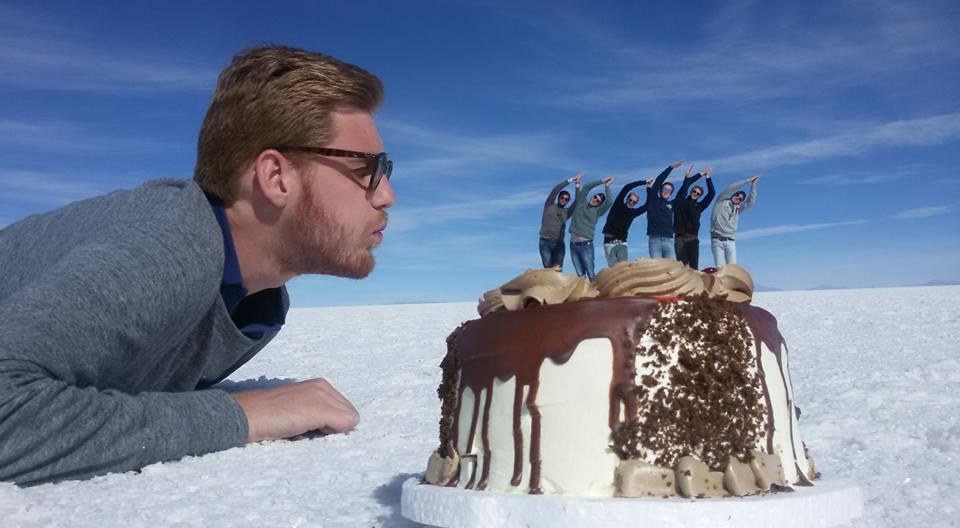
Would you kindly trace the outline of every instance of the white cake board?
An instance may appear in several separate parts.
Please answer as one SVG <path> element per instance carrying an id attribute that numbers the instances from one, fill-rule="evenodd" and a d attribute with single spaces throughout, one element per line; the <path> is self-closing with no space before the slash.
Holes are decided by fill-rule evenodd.
<path id="1" fill-rule="evenodd" d="M 421 479 L 415 477 L 404 482 L 402 489 L 401 512 L 404 517 L 423 524 L 445 528 L 480 528 L 504 526 L 547 528 L 631 526 L 684 527 L 788 528 L 841 526 L 863 515 L 863 505 L 860 488 L 851 482 L 818 480 L 813 487 L 794 487 L 795 492 L 783 492 L 751 497 L 715 499 L 650 499 L 592 498 L 474 491 L 421 484 Z"/>

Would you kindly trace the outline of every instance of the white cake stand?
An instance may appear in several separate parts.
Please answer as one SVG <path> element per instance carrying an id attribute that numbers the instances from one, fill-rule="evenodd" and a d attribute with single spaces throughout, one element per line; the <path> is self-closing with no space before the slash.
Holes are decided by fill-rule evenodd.
<path id="1" fill-rule="evenodd" d="M 404 482 L 402 489 L 401 510 L 403 516 L 419 523 L 446 528 L 480 528 L 506 526 L 533 528 L 601 527 L 618 526 L 765 528 L 831 527 L 845 524 L 863 515 L 861 490 L 851 482 L 818 480 L 813 487 L 795 487 L 796 492 L 783 492 L 751 497 L 715 499 L 649 499 L 593 498 L 474 491 L 421 484 L 420 478 L 411 478 Z"/>

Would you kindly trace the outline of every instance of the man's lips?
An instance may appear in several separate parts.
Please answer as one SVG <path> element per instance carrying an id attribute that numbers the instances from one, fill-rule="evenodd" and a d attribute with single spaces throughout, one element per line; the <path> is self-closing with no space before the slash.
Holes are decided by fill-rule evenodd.
<path id="1" fill-rule="evenodd" d="M 380 241 L 382 241 L 383 237 L 383 232 L 386 228 L 388 224 L 384 224 L 374 229 L 372 235 L 376 238 L 378 246 Z"/>

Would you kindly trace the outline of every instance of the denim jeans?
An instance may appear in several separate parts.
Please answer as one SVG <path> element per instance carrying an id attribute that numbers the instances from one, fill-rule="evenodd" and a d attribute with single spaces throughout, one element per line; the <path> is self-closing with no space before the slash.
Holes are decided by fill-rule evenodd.
<path id="1" fill-rule="evenodd" d="M 604 248 L 608 267 L 612 267 L 618 263 L 628 260 L 628 248 L 626 242 L 620 241 L 610 243 L 605 243 Z"/>
<path id="2" fill-rule="evenodd" d="M 586 275 L 591 280 L 595 279 L 594 264 L 594 249 L 592 239 L 585 241 L 571 241 L 570 245 L 571 251 L 571 256 L 578 276 L 582 276 Z"/>
<path id="3" fill-rule="evenodd" d="M 736 263 L 736 247 L 735 240 L 722 240 L 711 237 L 711 248 L 714 258 L 716 267 L 719 268 L 731 263 Z"/>
<path id="4" fill-rule="evenodd" d="M 648 242 L 649 250 L 651 258 L 661 258 L 676 259 L 674 247 L 674 241 L 672 237 L 650 236 Z"/>
<path id="5" fill-rule="evenodd" d="M 544 269 L 559 265 L 562 271 L 565 253 L 565 247 L 563 239 L 555 240 L 540 238 L 539 245 L 539 249 Z"/>
<path id="6" fill-rule="evenodd" d="M 695 270 L 699 270 L 699 239 L 694 236 L 677 235 L 674 243 L 677 260 L 689 267 Z"/>

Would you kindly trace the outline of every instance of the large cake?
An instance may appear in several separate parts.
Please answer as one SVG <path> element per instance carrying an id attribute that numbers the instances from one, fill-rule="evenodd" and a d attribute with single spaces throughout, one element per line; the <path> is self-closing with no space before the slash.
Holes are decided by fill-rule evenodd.
<path id="1" fill-rule="evenodd" d="M 785 343 L 771 314 L 750 304 L 754 284 L 744 269 L 731 264 L 709 275 L 665 259 L 639 259 L 602 270 L 593 283 L 549 269 L 529 271 L 483 297 L 478 309 L 482 318 L 464 323 L 449 336 L 439 393 L 442 403 L 438 449 L 431 455 L 425 480 L 430 484 L 480 490 L 589 496 L 654 497 L 711 497 L 748 495 L 808 486 L 818 476 L 799 435 Z"/>

